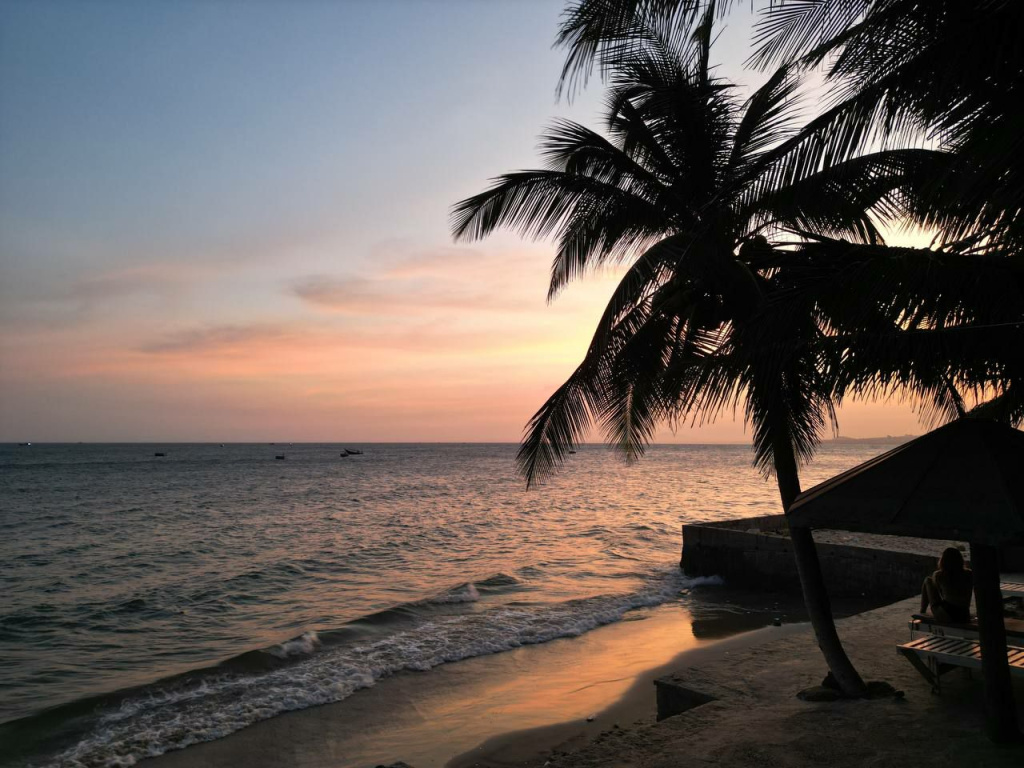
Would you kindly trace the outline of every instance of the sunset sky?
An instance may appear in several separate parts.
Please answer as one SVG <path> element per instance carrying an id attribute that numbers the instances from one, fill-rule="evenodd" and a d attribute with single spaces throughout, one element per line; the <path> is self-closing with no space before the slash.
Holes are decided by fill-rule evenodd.
<path id="1" fill-rule="evenodd" d="M 0 2 L 0 441 L 516 441 L 528 417 L 578 362 L 615 277 L 607 273 L 574 285 L 550 306 L 544 301 L 552 244 L 523 242 L 509 233 L 469 246 L 451 244 L 447 209 L 503 171 L 536 166 L 535 139 L 550 118 L 563 114 L 595 126 L 602 92 L 597 81 L 570 106 L 554 96 L 563 53 L 550 49 L 564 0 L 317 2 L 41 2 Z M 842 433 L 853 436 L 919 432 L 917 418 L 906 406 L 853 405 L 843 412 Z M 742 69 L 750 32 L 740 7 L 714 49 L 724 76 L 757 85 L 762 76 Z M 743 442 L 743 423 L 727 418 L 710 427 L 659 436 L 673 442 Z"/>

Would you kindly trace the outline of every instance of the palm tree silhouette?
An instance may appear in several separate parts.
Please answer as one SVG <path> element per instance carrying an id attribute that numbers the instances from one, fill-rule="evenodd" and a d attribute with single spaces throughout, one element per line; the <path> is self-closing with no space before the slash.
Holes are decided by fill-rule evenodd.
<path id="1" fill-rule="evenodd" d="M 938 232 L 932 248 L 900 249 L 804 231 L 800 252 L 823 273 L 833 269 L 832 288 L 818 295 L 829 312 L 834 401 L 851 393 L 872 397 L 897 393 L 917 402 L 930 401 L 933 420 L 964 414 L 963 391 L 985 402 L 973 412 L 1019 425 L 1024 418 L 1024 267 L 1019 259 L 1024 241 L 1024 64 L 1024 4 L 1010 0 L 833 0 L 766 4 L 755 34 L 754 65 L 799 68 L 823 65 L 835 99 L 832 106 L 812 120 L 791 143 L 780 174 L 795 179 L 856 157 L 867 149 L 933 144 L 948 151 L 945 164 L 936 164 L 905 201 L 907 219 Z M 579 0 L 565 14 L 559 40 L 569 51 L 562 80 L 571 89 L 586 79 L 595 62 L 606 74 L 618 58 L 643 45 L 645 26 L 678 36 L 694 25 L 705 0 Z M 992 735 L 1000 739 L 1017 737 L 1008 673 L 999 659 L 985 671 Z M 859 287 L 856 296 L 841 286 L 838 276 Z"/>
<path id="2" fill-rule="evenodd" d="M 806 143 L 822 146 L 824 161 L 848 158 L 870 144 L 906 147 L 927 140 L 951 151 L 952 167 L 936 180 L 922 200 L 929 223 L 938 228 L 948 241 L 979 234 L 1018 249 L 1024 244 L 1024 110 L 1024 4 L 999 0 L 935 0 L 925 3 L 902 0 L 834 0 L 823 4 L 790 3 L 766 8 L 751 61 L 760 67 L 795 62 L 804 67 L 823 65 L 838 102 L 806 129 Z"/>
<path id="3" fill-rule="evenodd" d="M 842 240 L 822 240 L 813 246 L 815 253 L 863 262 L 874 259 L 871 282 L 861 282 L 865 289 L 885 293 L 906 305 L 908 317 L 933 319 L 904 326 L 914 335 L 872 351 L 862 344 L 862 359 L 874 353 L 887 381 L 895 368 L 932 367 L 941 359 L 962 386 L 998 395 L 983 411 L 1016 425 L 1024 421 L 1024 362 L 1021 351 L 1024 304 L 1019 300 L 1024 246 L 1024 72 L 1024 3 L 981 0 L 936 0 L 925 4 L 900 0 L 835 0 L 826 3 L 777 5 L 766 9 L 751 62 L 764 67 L 788 61 L 787 66 L 811 67 L 827 62 L 826 75 L 838 102 L 806 126 L 790 158 L 789 173 L 800 174 L 817 165 L 844 161 L 870 145 L 903 146 L 932 142 L 947 150 L 948 163 L 918 189 L 909 213 L 916 224 L 936 231 L 936 247 L 911 253 L 889 248 L 868 249 Z M 691 0 L 665 0 L 658 12 L 679 15 Z M 975 286 L 973 301 L 965 301 L 964 288 Z M 960 314 L 944 313 L 942 307 L 961 306 Z M 938 338 L 923 338 L 926 329 Z M 891 288 L 905 292 L 900 300 Z M 923 308 L 931 300 L 935 310 Z"/>
<path id="4" fill-rule="evenodd" d="M 608 263 L 631 263 L 605 310 L 583 362 L 531 419 L 517 461 L 529 484 L 557 467 L 595 421 L 600 421 L 608 438 L 631 458 L 641 455 L 660 421 L 705 421 L 741 404 L 752 430 L 756 465 L 776 476 L 785 509 L 800 492 L 798 462 L 812 453 L 827 425 L 834 420 L 828 346 L 823 345 L 826 318 L 811 289 L 821 277 L 802 255 L 771 245 L 766 236 L 806 229 L 859 243 L 881 243 L 876 218 L 900 215 L 906 195 L 942 156 L 926 150 L 890 151 L 857 158 L 799 178 L 786 173 L 787 154 L 798 132 L 793 110 L 797 81 L 785 67 L 741 105 L 732 86 L 710 74 L 713 7 L 688 37 L 654 27 L 632 30 L 639 36 L 604 63 L 609 82 L 606 113 L 607 138 L 577 123 L 558 121 L 541 139 L 546 168 L 503 175 L 487 190 L 455 205 L 451 223 L 456 239 L 477 240 L 506 225 L 530 237 L 558 237 L 549 296 L 586 271 Z M 839 642 L 810 531 L 793 529 L 791 536 L 807 607 L 828 665 L 846 693 L 860 696 L 866 689 Z"/>
<path id="5" fill-rule="evenodd" d="M 802 154 L 819 162 L 837 162 L 860 151 L 870 143 L 893 147 L 929 140 L 950 151 L 948 167 L 919 189 L 913 212 L 916 220 L 937 231 L 942 254 L 926 253 L 913 260 L 915 293 L 904 281 L 896 302 L 904 309 L 900 332 L 883 343 L 869 339 L 853 343 L 853 369 L 876 370 L 865 378 L 871 385 L 944 369 L 948 380 L 997 397 L 975 411 L 1018 424 L 1024 416 L 1024 268 L 1020 260 L 1024 243 L 1024 87 L 1024 3 L 1001 0 L 934 0 L 925 4 L 899 0 L 835 0 L 812 9 L 808 3 L 770 9 L 761 28 L 761 44 L 753 60 L 761 65 L 796 59 L 802 67 L 828 63 L 826 73 L 839 102 L 804 129 L 804 147 L 814 149 L 792 153 L 799 166 Z M 979 631 L 984 648 L 1005 648 L 996 551 L 991 546 L 972 544 Z M 990 738 L 997 741 L 1021 740 L 1005 653 L 986 653 L 983 662 Z M 876 279 L 865 286 L 870 290 L 884 280 L 888 291 L 901 270 L 900 255 L 883 250 L 874 256 Z M 823 243 L 816 250 L 864 260 L 857 246 L 841 242 Z M 963 282 L 952 285 L 948 274 L 959 274 Z"/>

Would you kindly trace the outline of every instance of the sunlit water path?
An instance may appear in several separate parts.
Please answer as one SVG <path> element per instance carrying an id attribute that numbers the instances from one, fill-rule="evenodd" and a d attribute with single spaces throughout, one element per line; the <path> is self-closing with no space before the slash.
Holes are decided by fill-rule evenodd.
<path id="1" fill-rule="evenodd" d="M 630 610 L 679 598 L 686 583 L 678 571 L 681 523 L 778 512 L 777 491 L 751 468 L 749 448 L 738 446 L 657 446 L 639 463 L 629 467 L 603 447 L 582 447 L 557 477 L 529 492 L 514 472 L 512 445 L 364 445 L 362 455 L 341 457 L 345 445 L 0 445 L 0 722 L 21 721 L 0 730 L 0 739 L 47 734 L 59 765 L 106 765 L 221 736 L 280 712 L 340 700 L 390 674 L 579 634 L 620 619 Z M 882 445 L 827 445 L 804 474 L 808 486 L 883 451 Z"/>

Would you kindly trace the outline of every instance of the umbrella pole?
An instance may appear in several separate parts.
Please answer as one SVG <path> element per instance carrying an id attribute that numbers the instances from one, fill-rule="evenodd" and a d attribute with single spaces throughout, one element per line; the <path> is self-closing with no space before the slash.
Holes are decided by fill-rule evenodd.
<path id="1" fill-rule="evenodd" d="M 1011 742 L 1021 740 L 1021 735 L 1018 725 L 1007 656 L 1007 648 L 998 562 L 998 552 L 993 546 L 972 541 L 970 546 L 980 643 L 982 651 L 982 667 L 989 736 L 993 742 Z"/>

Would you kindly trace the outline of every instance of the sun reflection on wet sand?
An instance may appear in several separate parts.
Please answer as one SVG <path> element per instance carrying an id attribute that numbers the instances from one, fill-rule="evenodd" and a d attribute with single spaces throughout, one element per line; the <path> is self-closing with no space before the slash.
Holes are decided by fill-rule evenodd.
<path id="1" fill-rule="evenodd" d="M 232 736 L 157 758 L 154 767 L 272 766 L 286 763 L 297 768 L 317 766 L 365 766 L 402 760 L 421 768 L 435 768 L 501 734 L 595 717 L 588 725 L 596 731 L 614 726 L 611 718 L 627 712 L 653 719 L 655 699 L 650 681 L 683 652 L 711 646 L 717 639 L 767 624 L 770 612 L 751 612 L 696 605 L 693 612 L 679 602 L 637 611 L 627 618 L 583 635 L 446 665 L 425 673 L 402 673 L 339 703 L 287 714 L 258 724 Z M 605 711 L 624 696 L 634 699 L 626 709 Z M 693 632 L 694 618 L 707 629 L 699 638 Z"/>

